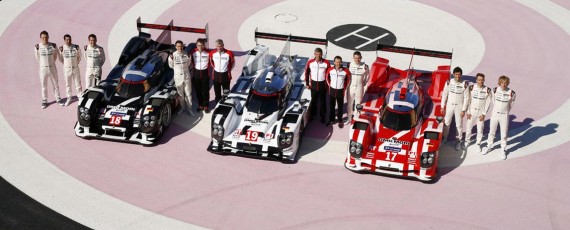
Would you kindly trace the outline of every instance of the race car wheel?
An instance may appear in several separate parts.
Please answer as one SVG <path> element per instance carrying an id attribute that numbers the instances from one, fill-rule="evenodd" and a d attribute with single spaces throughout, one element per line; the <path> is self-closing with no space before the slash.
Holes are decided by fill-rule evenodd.
<path id="1" fill-rule="evenodd" d="M 165 128 L 169 127 L 169 126 L 171 122 L 172 112 L 172 108 L 170 104 L 168 103 L 162 108 L 161 113 L 162 126 Z"/>
<path id="2" fill-rule="evenodd" d="M 301 126 L 299 132 L 299 137 L 300 139 L 298 140 L 302 141 L 305 131 L 305 128 L 304 121 L 301 121 Z"/>

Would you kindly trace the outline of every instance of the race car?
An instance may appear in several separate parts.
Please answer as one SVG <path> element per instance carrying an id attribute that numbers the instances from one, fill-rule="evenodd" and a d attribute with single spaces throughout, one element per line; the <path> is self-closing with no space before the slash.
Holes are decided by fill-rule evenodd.
<path id="1" fill-rule="evenodd" d="M 163 25 L 140 23 L 140 17 L 136 24 L 140 35 L 131 38 L 123 50 L 117 64 L 111 71 L 105 80 L 101 81 L 97 86 L 87 89 L 78 104 L 77 114 L 78 120 L 74 128 L 77 136 L 84 138 L 96 138 L 138 143 L 145 145 L 154 145 L 171 123 L 173 111 L 180 106 L 179 98 L 174 83 L 172 70 L 168 66 L 168 56 L 175 50 L 170 40 L 170 31 L 201 32 L 208 33 L 200 29 L 172 26 L 172 22 L 168 25 Z M 140 28 L 164 29 L 156 41 L 151 39 L 150 34 L 141 32 Z"/>
<path id="2" fill-rule="evenodd" d="M 268 47 L 258 44 L 250 51 L 242 73 L 228 95 L 223 97 L 214 110 L 212 115 L 211 142 L 207 150 L 216 153 L 228 153 L 277 160 L 285 162 L 295 162 L 304 130 L 309 120 L 310 91 L 299 78 L 302 71 L 295 67 L 298 59 L 289 55 L 290 42 L 300 42 L 323 45 L 327 44 L 326 39 L 321 39 L 257 32 L 256 30 L 255 38 L 281 40 L 286 41 L 283 51 L 273 64 L 269 63 Z"/>
<path id="3" fill-rule="evenodd" d="M 441 65 L 434 71 L 419 71 L 411 69 L 403 70 L 391 67 L 387 59 L 377 57 L 371 68 L 371 82 L 364 96 L 361 104 L 357 106 L 358 113 L 351 122 L 350 136 L 345 163 L 347 169 L 358 172 L 367 172 L 394 175 L 395 176 L 416 178 L 422 181 L 431 181 L 436 178 L 443 127 L 440 101 L 444 85 L 450 76 L 450 65 Z M 437 51 L 384 45 L 377 46 L 378 51 L 393 52 L 407 54 L 416 55 L 447 59 L 451 60 L 453 53 Z"/>

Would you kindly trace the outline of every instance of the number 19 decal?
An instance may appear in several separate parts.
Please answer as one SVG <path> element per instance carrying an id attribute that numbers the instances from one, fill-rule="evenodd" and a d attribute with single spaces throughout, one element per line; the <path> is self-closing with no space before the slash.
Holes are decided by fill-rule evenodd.
<path id="1" fill-rule="evenodd" d="M 120 125 L 121 121 L 122 121 L 122 117 L 120 116 L 111 116 L 111 118 L 109 122 L 110 125 L 116 126 Z"/>
<path id="2" fill-rule="evenodd" d="M 249 141 L 257 141 L 259 133 L 255 131 L 251 131 L 249 129 L 246 134 L 246 135 L 245 139 Z"/>

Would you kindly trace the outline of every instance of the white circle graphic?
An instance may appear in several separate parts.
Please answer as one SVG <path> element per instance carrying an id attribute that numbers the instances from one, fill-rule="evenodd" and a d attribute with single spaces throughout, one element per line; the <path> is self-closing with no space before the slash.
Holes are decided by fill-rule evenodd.
<path id="1" fill-rule="evenodd" d="M 276 33 L 319 38 L 325 38 L 327 32 L 334 27 L 345 24 L 365 24 L 378 26 L 393 32 L 398 39 L 395 45 L 425 49 L 445 51 L 454 53 L 452 66 L 461 66 L 466 73 L 475 69 L 481 60 L 485 51 L 485 45 L 481 34 L 468 23 L 456 16 L 437 8 L 412 1 L 378 0 L 367 0 L 359 1 L 357 5 L 358 11 L 345 11 L 342 7 L 327 8 L 316 10 L 306 6 L 306 1 L 300 0 L 289 0 L 272 5 L 252 15 L 241 25 L 238 37 L 240 46 L 245 49 L 249 49 L 255 45 L 253 34 L 256 28 L 262 32 Z M 414 59 L 413 68 L 429 70 L 450 62 L 440 59 L 419 57 Z M 404 55 L 385 53 L 380 53 L 381 56 L 389 59 L 392 66 L 399 68 L 408 68 L 410 60 L 409 55 Z M 329 58 L 338 55 L 348 59 L 353 51 L 338 47 L 330 43 L 327 54 Z M 313 45 L 295 44 L 291 46 L 291 53 L 303 56 L 308 56 L 312 53 Z M 283 46 L 282 42 L 263 40 L 259 42 L 272 48 L 272 53 L 277 54 Z M 276 19 L 291 14 L 283 12 L 283 9 L 293 9 L 297 20 L 284 23 Z M 363 52 L 363 61 L 370 63 L 376 58 L 376 52 Z M 330 0 L 326 5 L 345 5 L 346 1 L 336 0 Z"/>

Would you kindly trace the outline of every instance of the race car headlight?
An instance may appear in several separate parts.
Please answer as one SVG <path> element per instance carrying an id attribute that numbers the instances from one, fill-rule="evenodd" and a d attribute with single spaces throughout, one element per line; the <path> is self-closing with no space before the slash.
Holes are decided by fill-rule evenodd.
<path id="1" fill-rule="evenodd" d="M 435 153 L 431 152 L 425 152 L 421 154 L 421 162 L 420 166 L 423 168 L 427 168 L 432 167 L 435 161 Z"/>
<path id="2" fill-rule="evenodd" d="M 213 124 L 212 129 L 212 137 L 217 140 L 221 140 L 222 139 L 224 134 L 224 130 L 222 126 L 217 124 Z"/>
<path id="3" fill-rule="evenodd" d="M 281 148 L 287 148 L 291 146 L 293 142 L 294 136 L 295 135 L 291 132 L 287 132 L 279 135 L 279 143 Z"/>
<path id="4" fill-rule="evenodd" d="M 151 116 L 150 119 L 151 121 L 155 121 L 157 117 L 155 116 Z"/>
<path id="5" fill-rule="evenodd" d="M 350 139 L 349 148 L 349 153 L 350 153 L 352 157 L 356 158 L 360 158 L 362 154 L 362 144 L 358 142 L 351 140 Z"/>
<path id="6" fill-rule="evenodd" d="M 78 107 L 78 115 L 77 113 L 78 118 L 78 122 L 83 126 L 89 126 L 91 122 L 90 118 L 91 118 L 89 114 L 89 109 L 85 107 Z"/>
<path id="7" fill-rule="evenodd" d="M 147 121 L 145 121 L 143 125 L 145 127 L 149 127 L 149 124 L 151 124 Z"/>
<path id="8" fill-rule="evenodd" d="M 149 116 L 145 116 L 144 115 L 143 120 L 146 121 L 150 120 Z"/>
<path id="9" fill-rule="evenodd" d="M 154 120 L 152 122 L 151 120 L 149 124 L 151 128 L 152 127 L 157 123 L 154 121 Z"/>

